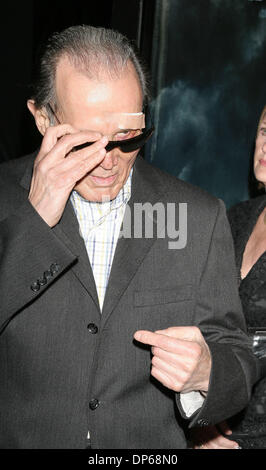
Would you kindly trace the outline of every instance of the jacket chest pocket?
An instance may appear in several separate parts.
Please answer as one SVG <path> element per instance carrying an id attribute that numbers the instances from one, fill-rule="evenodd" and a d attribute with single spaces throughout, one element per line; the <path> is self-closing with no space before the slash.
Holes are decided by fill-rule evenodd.
<path id="1" fill-rule="evenodd" d="M 190 325 L 193 317 L 194 305 L 194 292 L 193 285 L 189 284 L 178 285 L 174 288 L 156 289 L 152 290 L 138 291 L 134 292 L 134 310 L 137 317 L 138 327 L 142 329 L 149 329 L 153 330 L 160 329 L 164 329 L 173 326 L 179 326 Z"/>

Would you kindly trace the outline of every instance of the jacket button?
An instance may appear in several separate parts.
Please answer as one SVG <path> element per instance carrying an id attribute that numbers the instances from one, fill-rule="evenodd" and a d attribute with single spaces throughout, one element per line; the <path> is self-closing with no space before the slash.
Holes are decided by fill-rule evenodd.
<path id="1" fill-rule="evenodd" d="M 199 419 L 197 423 L 199 426 L 207 426 L 211 423 L 206 419 Z"/>
<path id="2" fill-rule="evenodd" d="M 31 290 L 35 292 L 39 291 L 40 289 L 40 285 L 38 281 L 34 282 L 31 286 Z"/>
<path id="3" fill-rule="evenodd" d="M 41 286 L 45 285 L 47 282 L 47 280 L 44 276 L 43 278 L 39 278 L 38 281 L 38 282 L 40 285 Z"/>
<path id="4" fill-rule="evenodd" d="M 94 409 L 98 408 L 99 404 L 99 401 L 97 399 L 93 399 L 89 402 L 89 406 L 91 410 L 96 410 Z"/>
<path id="5" fill-rule="evenodd" d="M 60 269 L 60 267 L 57 263 L 53 263 L 52 265 L 51 263 L 50 270 L 52 274 L 53 274 L 57 273 Z"/>
<path id="6" fill-rule="evenodd" d="M 47 281 L 51 279 L 53 277 L 53 273 L 49 270 L 47 271 L 45 271 L 43 275 L 43 276 Z"/>
<path id="7" fill-rule="evenodd" d="M 89 323 L 87 327 L 89 332 L 92 334 L 96 334 L 98 331 L 98 327 L 93 323 Z"/>

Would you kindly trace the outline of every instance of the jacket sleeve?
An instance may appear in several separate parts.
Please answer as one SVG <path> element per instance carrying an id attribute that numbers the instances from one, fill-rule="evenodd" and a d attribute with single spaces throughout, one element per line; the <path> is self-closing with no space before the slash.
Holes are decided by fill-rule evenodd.
<path id="1" fill-rule="evenodd" d="M 0 332 L 12 317 L 43 292 L 69 265 L 75 261 L 76 257 L 61 241 L 35 210 L 28 200 L 27 200 L 11 214 L 0 222 Z"/>
<path id="2" fill-rule="evenodd" d="M 246 326 L 238 291 L 237 277 L 234 256 L 233 241 L 223 202 L 219 200 L 219 207 L 213 229 L 205 265 L 201 275 L 195 309 L 194 324 L 199 327 L 210 349 L 212 361 L 210 381 L 207 395 L 200 409 L 194 412 L 190 418 L 190 426 L 201 426 L 218 423 L 234 415 L 246 406 L 250 398 L 252 387 L 259 378 L 260 372 L 258 361 L 252 353 L 252 345 L 246 333 Z M 186 417 L 180 402 L 180 394 L 176 394 L 176 401 L 182 416 Z"/>

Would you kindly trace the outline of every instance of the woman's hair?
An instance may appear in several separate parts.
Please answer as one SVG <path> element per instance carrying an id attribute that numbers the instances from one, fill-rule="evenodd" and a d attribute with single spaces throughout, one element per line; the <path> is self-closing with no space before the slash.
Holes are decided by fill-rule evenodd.
<path id="1" fill-rule="evenodd" d="M 94 27 L 87 25 L 71 26 L 59 33 L 54 33 L 48 40 L 38 60 L 36 71 L 36 76 L 32 88 L 31 98 L 34 100 L 37 108 L 45 106 L 49 103 L 56 107 L 55 82 L 55 78 L 57 66 L 60 59 L 64 56 L 68 58 L 73 65 L 91 79 L 95 79 L 100 78 L 101 74 L 107 74 L 111 77 L 118 77 L 130 61 L 133 64 L 140 83 L 144 101 L 148 96 L 147 73 L 143 64 L 133 44 L 124 36 L 118 32 L 113 30 L 100 27 Z"/>
<path id="2" fill-rule="evenodd" d="M 257 128 L 256 137 L 257 137 L 263 120 L 265 116 L 266 112 L 266 105 L 265 105 L 260 115 L 260 116 Z M 262 190 L 265 191 L 265 187 L 263 183 L 257 181 L 257 182 L 256 186 L 260 193 Z"/>

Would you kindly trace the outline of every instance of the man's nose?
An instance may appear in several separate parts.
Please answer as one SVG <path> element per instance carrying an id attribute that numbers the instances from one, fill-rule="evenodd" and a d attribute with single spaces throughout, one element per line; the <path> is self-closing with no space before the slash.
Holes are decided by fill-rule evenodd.
<path id="1" fill-rule="evenodd" d="M 111 170 L 116 164 L 117 166 L 117 154 L 116 149 L 114 149 L 106 153 L 105 157 L 102 161 L 100 165 L 103 169 L 107 170 Z"/>
<path id="2" fill-rule="evenodd" d="M 265 155 L 266 153 L 266 139 L 265 139 L 262 144 L 262 150 Z"/>

